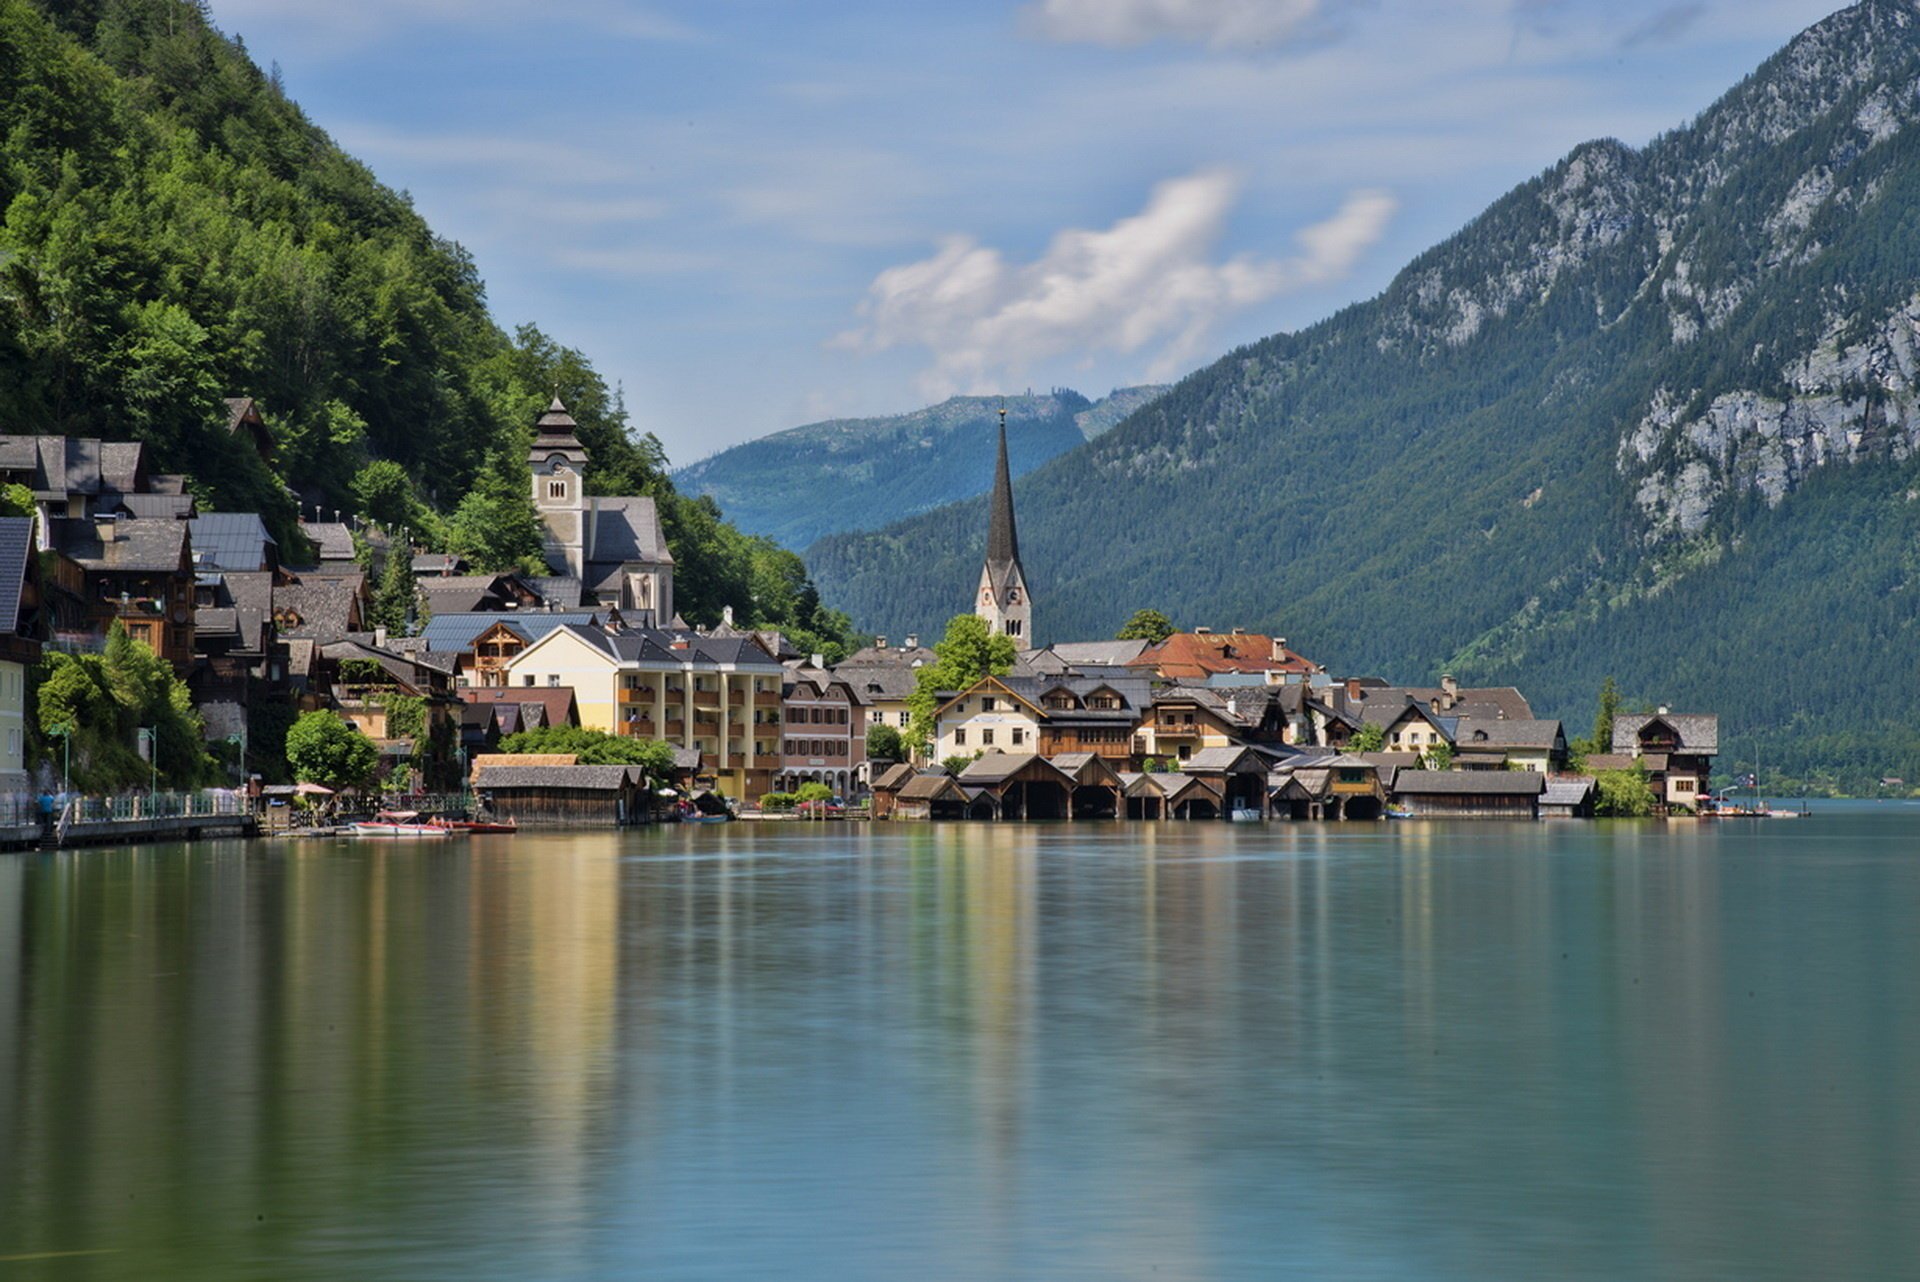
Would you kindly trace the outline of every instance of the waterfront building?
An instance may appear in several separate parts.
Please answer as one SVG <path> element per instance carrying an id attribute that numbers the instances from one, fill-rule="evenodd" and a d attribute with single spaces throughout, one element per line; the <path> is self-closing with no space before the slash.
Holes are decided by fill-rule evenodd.
<path id="1" fill-rule="evenodd" d="M 719 792 L 737 799 L 755 798 L 770 790 L 781 761 L 781 702 L 786 669 L 751 638 L 702 636 L 696 633 L 643 628 L 611 633 L 602 628 L 570 624 L 551 630 L 507 661 L 507 681 L 511 688 L 572 688 L 582 726 L 608 733 L 659 739 L 701 753 Z"/>
<path id="2" fill-rule="evenodd" d="M 0 517 L 0 792 L 22 792 L 29 784 L 25 763 L 27 688 L 28 678 L 41 656 L 39 563 L 34 550 L 34 517 Z"/>
<path id="3" fill-rule="evenodd" d="M 51 519 L 48 542 L 54 554 L 47 588 L 55 619 L 56 639 L 77 647 L 97 646 L 118 620 L 133 639 L 142 642 L 184 676 L 194 665 L 194 572 L 190 522 L 183 520 L 128 520 L 110 515 Z"/>
<path id="4" fill-rule="evenodd" d="M 536 438 L 528 454 L 533 499 L 543 527 L 543 554 L 554 574 L 577 580 L 603 605 L 619 607 L 637 621 L 663 626 L 673 620 L 673 560 L 652 497 L 589 497 L 584 476 L 590 456 L 575 434 L 577 425 L 557 396 L 536 422 Z"/>
<path id="5" fill-rule="evenodd" d="M 430 650 L 456 655 L 456 686 L 494 689 L 508 685 L 507 668 L 511 659 L 535 641 L 557 628 L 568 625 L 620 627 L 620 616 L 616 610 L 563 611 L 517 611 L 504 616 L 494 611 L 434 613 L 419 631 Z"/>
<path id="6" fill-rule="evenodd" d="M 1113 763 L 1127 763 L 1136 754 L 1135 731 L 1151 701 L 1148 679 L 1133 675 L 1112 676 L 1008 677 L 989 676 L 950 697 L 936 712 L 935 759 L 970 755 L 978 751 L 1016 753 L 1032 752 L 1054 759 L 1065 754 L 1089 753 Z"/>
<path id="7" fill-rule="evenodd" d="M 859 698 L 846 680 L 821 667 L 789 663 L 780 711 L 781 753 L 773 791 L 792 791 L 805 782 L 821 782 L 833 788 L 838 796 L 850 795 L 864 778 L 865 751 L 864 724 Z"/>
<path id="8" fill-rule="evenodd" d="M 990 504 L 987 550 L 977 594 L 975 613 L 987 622 L 990 632 L 1010 636 L 1017 650 L 1027 650 L 1032 642 L 1032 600 L 1019 558 L 1003 407 L 1000 412 L 998 451 Z"/>
<path id="9" fill-rule="evenodd" d="M 1147 646 L 1128 662 L 1130 666 L 1151 671 L 1168 680 L 1198 683 L 1218 674 L 1258 674 L 1271 684 L 1304 680 L 1325 669 L 1288 648 L 1286 638 L 1249 633 L 1239 627 L 1222 634 L 1202 626 L 1189 632 L 1175 632 L 1157 645 Z"/>
<path id="10" fill-rule="evenodd" d="M 1457 769 L 1473 771 L 1522 770 L 1546 775 L 1565 769 L 1568 750 L 1561 721 L 1540 719 L 1514 720 L 1463 717 L 1458 720 L 1454 734 L 1455 755 L 1454 764 Z"/>
<path id="11" fill-rule="evenodd" d="M 1663 707 L 1653 714 L 1617 715 L 1613 726 L 1612 755 L 1626 757 L 1644 766 L 1661 807 L 1697 808 L 1701 797 L 1712 793 L 1711 773 L 1718 746 L 1718 717 L 1710 714 L 1676 714 Z"/>

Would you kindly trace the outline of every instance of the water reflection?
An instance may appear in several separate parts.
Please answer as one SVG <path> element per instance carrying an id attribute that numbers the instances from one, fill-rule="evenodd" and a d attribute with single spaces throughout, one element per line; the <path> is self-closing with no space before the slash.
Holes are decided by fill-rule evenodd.
<path id="1" fill-rule="evenodd" d="M 481 840 L 429 851 L 363 843 L 207 846 L 0 859 L 0 1256 L 95 1251 L 11 1265 L 58 1277 L 1276 1277 L 1884 1276 L 1904 1271 L 1920 1244 L 1914 912 L 1920 892 L 1906 816 L 1865 810 L 1783 832 L 1585 825 L 784 827 Z"/>

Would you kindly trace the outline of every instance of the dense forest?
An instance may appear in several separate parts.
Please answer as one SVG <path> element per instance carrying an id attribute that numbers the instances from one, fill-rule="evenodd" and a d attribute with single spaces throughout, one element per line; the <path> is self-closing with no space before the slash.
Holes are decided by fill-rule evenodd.
<path id="1" fill-rule="evenodd" d="M 1540 710 L 1584 729 L 1601 680 L 1612 673 L 1630 702 L 1720 711 L 1728 758 L 1824 786 L 1869 791 L 1884 774 L 1920 784 L 1920 566 L 1920 102 L 1920 25 L 1910 4 L 1869 0 L 1810 29 L 1694 121 L 1637 150 L 1609 140 L 1584 145 L 1405 268 L 1384 293 L 1297 334 L 1274 335 L 1193 374 L 1104 436 L 1042 466 L 1015 487 L 1038 640 L 1110 635 L 1135 607 L 1156 605 L 1184 623 L 1271 629 L 1338 671 L 1523 684 Z M 828 536 L 806 554 L 819 582 L 867 628 L 924 631 L 965 602 L 978 573 L 986 514 L 977 498 L 872 533 Z"/>
<path id="2" fill-rule="evenodd" d="M 1067 388 L 1043 394 L 956 397 L 907 414 L 873 418 L 827 420 L 740 444 L 674 472 L 674 481 L 685 491 L 714 497 L 742 529 L 799 549 L 830 533 L 870 529 L 986 491 L 991 481 L 999 409 L 1006 408 L 1011 470 L 1016 477 L 1102 433 L 1165 389 L 1146 386 L 1120 389 L 1095 402 Z M 822 504 L 819 495 L 831 493 L 837 501 Z"/>
<path id="3" fill-rule="evenodd" d="M 166 468 L 186 472 L 208 509 L 260 511 L 285 545 L 296 541 L 296 501 L 401 520 L 425 542 L 463 552 L 485 569 L 508 569 L 535 551 L 524 460 L 534 418 L 558 389 L 592 457 L 587 484 L 597 494 L 647 494 L 657 499 L 677 563 L 676 598 L 689 622 L 712 623 L 729 604 L 741 619 L 794 632 L 801 648 L 837 651 L 847 642 L 845 618 L 823 608 L 801 561 L 769 540 L 742 535 L 710 500 L 676 492 L 657 439 L 630 431 L 619 391 L 608 387 L 584 356 L 528 325 L 506 333 L 489 314 L 480 274 L 460 246 L 435 235 L 406 200 L 333 144 L 192 0 L 0 0 L 0 420 L 8 429 L 146 440 Z M 223 450 L 224 396 L 259 400 L 280 447 L 272 469 L 245 451 Z"/>

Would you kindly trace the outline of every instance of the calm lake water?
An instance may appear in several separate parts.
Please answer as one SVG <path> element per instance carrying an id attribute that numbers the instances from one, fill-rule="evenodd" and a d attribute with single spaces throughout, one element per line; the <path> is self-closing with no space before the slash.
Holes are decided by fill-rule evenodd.
<path id="1" fill-rule="evenodd" d="M 429 845 L 307 841 L 0 856 L 0 1278 L 1088 1278 L 1873 1278 L 1920 1275 L 1920 807 L 1849 807 L 1795 823 L 1728 825 L 1054 826 L 732 825 L 629 834 L 481 838 Z"/>

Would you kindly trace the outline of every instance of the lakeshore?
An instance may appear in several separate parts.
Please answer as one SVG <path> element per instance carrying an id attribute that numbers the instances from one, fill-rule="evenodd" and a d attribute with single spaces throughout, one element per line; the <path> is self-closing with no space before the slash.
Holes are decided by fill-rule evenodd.
<path id="1" fill-rule="evenodd" d="M 1920 1002 L 1896 977 L 1920 964 L 1909 923 L 1920 896 L 1920 807 L 1819 805 L 1811 823 L 1392 824 L 703 825 L 400 845 L 367 841 L 219 842 L 0 858 L 0 1130 L 14 1159 L 0 1194 L 0 1257 L 43 1256 L 34 1277 L 241 1279 L 668 1276 L 869 1279 L 934 1276 L 1529 1278 L 1894 1276 L 1920 1252 L 1920 1155 L 1904 1133 L 1911 1083 L 1920 1078 Z"/>

